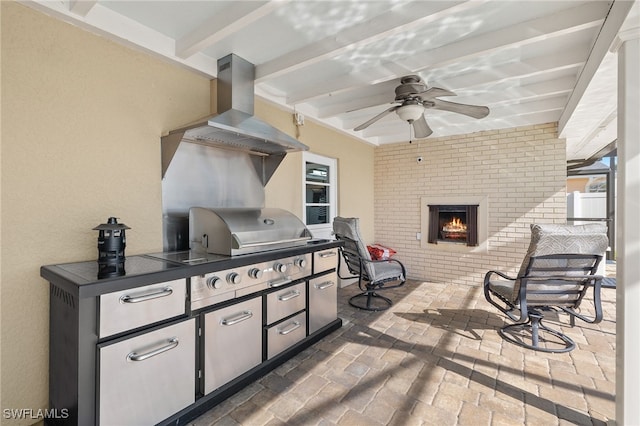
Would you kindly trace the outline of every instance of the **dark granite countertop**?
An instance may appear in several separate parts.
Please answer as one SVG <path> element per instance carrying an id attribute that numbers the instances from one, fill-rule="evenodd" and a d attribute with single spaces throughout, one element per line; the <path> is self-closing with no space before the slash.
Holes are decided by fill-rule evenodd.
<path id="1" fill-rule="evenodd" d="M 151 284 L 179 279 L 271 260 L 338 247 L 343 243 L 333 240 L 315 240 L 301 246 L 237 256 L 228 256 L 188 252 L 158 253 L 131 256 L 127 256 L 124 265 L 124 274 L 118 276 L 104 277 L 98 277 L 98 264 L 96 260 L 41 266 L 41 276 L 54 285 L 80 298 L 93 297 L 103 294 Z"/>

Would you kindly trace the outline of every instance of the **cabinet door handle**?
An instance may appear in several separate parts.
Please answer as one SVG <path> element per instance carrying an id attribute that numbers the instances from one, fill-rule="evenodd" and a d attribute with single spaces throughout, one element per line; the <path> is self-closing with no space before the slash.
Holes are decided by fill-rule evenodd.
<path id="1" fill-rule="evenodd" d="M 165 287 L 159 291 L 155 291 L 137 296 L 124 295 L 120 297 L 120 303 L 138 303 L 159 298 L 164 297 L 170 296 L 173 292 L 172 287 Z"/>
<path id="2" fill-rule="evenodd" d="M 132 361 L 143 361 L 152 357 L 173 349 L 178 346 L 179 342 L 178 337 L 174 337 L 168 340 L 168 344 L 151 351 L 144 353 L 139 354 L 136 352 L 132 352 L 127 355 L 127 360 Z"/>
<path id="3" fill-rule="evenodd" d="M 290 278 L 285 278 L 285 279 L 278 281 L 273 281 L 269 282 L 269 286 L 273 288 L 282 286 L 292 282 L 292 279 Z"/>
<path id="4" fill-rule="evenodd" d="M 319 254 L 319 257 L 324 258 L 326 258 L 336 256 L 337 252 L 335 251 L 330 251 L 328 252 L 324 252 Z"/>
<path id="5" fill-rule="evenodd" d="M 335 282 L 331 281 L 327 281 L 317 284 L 315 284 L 315 287 L 319 290 L 324 290 L 333 286 L 334 284 L 335 286 Z"/>
<path id="6" fill-rule="evenodd" d="M 295 298 L 300 296 L 300 292 L 298 290 L 294 290 L 280 296 L 277 298 L 281 301 L 287 301 Z"/>
<path id="7" fill-rule="evenodd" d="M 281 335 L 286 335 L 294 331 L 299 328 L 300 328 L 301 324 L 300 322 L 296 321 L 292 323 L 286 328 L 279 329 L 278 332 Z"/>
<path id="8" fill-rule="evenodd" d="M 252 312 L 247 310 L 233 317 L 222 319 L 221 322 L 222 325 L 231 326 L 249 319 L 252 318 L 253 314 Z"/>

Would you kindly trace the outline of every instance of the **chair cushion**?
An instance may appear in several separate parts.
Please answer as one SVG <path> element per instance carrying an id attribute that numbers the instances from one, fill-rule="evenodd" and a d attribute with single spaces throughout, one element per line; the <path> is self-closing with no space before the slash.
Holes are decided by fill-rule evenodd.
<path id="1" fill-rule="evenodd" d="M 382 262 L 376 262 L 370 263 L 374 271 L 374 275 L 375 279 L 373 283 L 383 282 L 393 280 L 404 280 L 402 269 L 398 263 L 391 261 L 384 261 Z"/>
<path id="2" fill-rule="evenodd" d="M 511 300 L 517 300 L 520 286 L 520 278 L 525 275 L 531 256 L 537 256 L 555 254 L 592 254 L 603 255 L 608 247 L 608 238 L 606 234 L 606 225 L 598 223 L 582 225 L 540 224 L 532 224 L 530 245 L 521 265 L 511 296 Z M 567 261 L 557 260 L 555 266 L 567 266 L 559 262 Z M 548 260 L 550 267 L 554 261 Z"/>
<path id="3" fill-rule="evenodd" d="M 359 224 L 359 218 L 346 218 L 338 216 L 334 218 L 333 227 L 334 234 L 339 235 L 343 235 L 355 241 L 358 245 L 358 251 L 361 257 L 371 260 L 369 252 L 366 246 L 363 242 L 363 239 L 361 235 Z"/>
<path id="4" fill-rule="evenodd" d="M 491 290 L 505 299 L 514 304 L 518 301 L 514 297 L 514 291 L 515 281 L 499 280 L 491 280 L 488 285 Z"/>

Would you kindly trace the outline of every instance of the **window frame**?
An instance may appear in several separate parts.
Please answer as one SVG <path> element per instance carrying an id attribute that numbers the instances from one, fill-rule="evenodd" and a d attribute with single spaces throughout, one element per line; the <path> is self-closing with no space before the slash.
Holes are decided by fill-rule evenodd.
<path id="1" fill-rule="evenodd" d="M 333 218 L 336 216 L 338 211 L 337 200 L 338 185 L 337 184 L 337 159 L 309 152 L 303 152 L 302 163 L 302 175 L 303 179 L 302 186 L 302 220 L 315 238 L 331 238 Z M 313 163 L 327 166 L 329 170 L 328 183 L 319 182 L 307 180 L 307 163 Z M 327 186 L 329 190 L 328 202 L 324 203 L 311 203 L 307 202 L 307 185 L 322 186 Z M 326 205 L 328 209 L 328 223 L 314 224 L 308 224 L 307 211 L 307 207 L 312 206 L 322 206 Z"/>

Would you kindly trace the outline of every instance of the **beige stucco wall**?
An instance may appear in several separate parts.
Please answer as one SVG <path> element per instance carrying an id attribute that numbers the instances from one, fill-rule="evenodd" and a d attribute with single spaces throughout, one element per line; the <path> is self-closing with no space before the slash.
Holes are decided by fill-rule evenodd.
<path id="1" fill-rule="evenodd" d="M 209 80 L 182 68 L 99 37 L 13 2 L 2 2 L 2 30 L 1 231 L 1 375 L 2 408 L 45 408 L 48 396 L 48 285 L 39 275 L 40 265 L 95 259 L 97 232 L 91 229 L 112 215 L 133 228 L 127 234 L 127 254 L 146 253 L 162 249 L 160 166 L 160 136 L 165 132 L 208 114 L 210 110 Z M 337 158 L 339 163 L 341 214 L 362 216 L 364 232 L 373 237 L 373 148 L 307 121 L 299 138 L 315 152 Z M 267 187 L 267 203 L 301 213 L 301 154 L 294 154 L 287 157 Z M 292 135 L 295 131 L 290 114 L 259 101 L 256 106 L 256 114 Z M 30 424 L 34 420 L 10 423 Z"/>
<path id="2" fill-rule="evenodd" d="M 373 175 L 374 147 L 361 143 L 354 143 L 353 139 L 306 119 L 304 126 L 299 129 L 299 140 L 309 146 L 311 152 L 338 159 L 338 179 L 339 183 L 338 202 L 338 213 L 343 216 L 355 216 L 361 218 L 361 230 L 364 238 L 368 241 L 373 241 L 374 232 L 373 213 L 374 198 Z M 290 178 L 302 175 L 302 153 L 294 153 L 287 156 L 266 186 L 266 207 L 280 207 L 292 211 L 302 218 L 302 178 Z M 256 102 L 256 116 L 269 121 L 280 129 L 292 135 L 297 134 L 291 113 L 275 109 L 264 102 Z"/>

